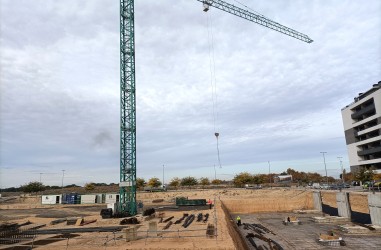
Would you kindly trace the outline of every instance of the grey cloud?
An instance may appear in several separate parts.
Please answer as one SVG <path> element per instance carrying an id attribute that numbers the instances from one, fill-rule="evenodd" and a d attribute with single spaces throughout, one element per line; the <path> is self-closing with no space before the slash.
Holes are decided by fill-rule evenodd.
<path id="1" fill-rule="evenodd" d="M 274 161 L 274 171 L 281 170 L 291 162 L 301 159 L 307 163 L 318 157 L 321 150 L 329 151 L 329 157 L 346 156 L 346 151 L 342 128 L 340 109 L 353 100 L 354 95 L 367 89 L 381 78 L 381 62 L 380 1 L 370 0 L 365 4 L 352 0 L 341 1 L 335 0 L 323 4 L 319 1 L 255 1 L 241 1 L 272 19 L 309 35 L 316 42 L 307 44 L 217 10 L 212 10 L 218 103 L 217 129 L 220 134 L 220 151 L 225 173 L 231 175 L 257 165 L 256 171 L 261 171 L 261 162 Z M 59 173 L 64 168 L 73 178 L 67 180 L 81 183 L 90 178 L 87 172 L 92 171 L 93 178 L 102 182 L 119 182 L 119 6 L 117 1 L 18 1 L 2 0 L 1 4 L 0 67 L 1 110 L 0 135 L 1 153 L 1 169 L 16 183 L 24 183 L 28 180 L 11 171 L 37 170 L 41 166 L 49 166 L 59 175 L 50 182 L 60 183 Z M 201 176 L 209 174 L 217 160 L 213 124 L 206 17 L 197 0 L 136 1 L 137 149 L 138 175 L 143 177 L 160 176 L 162 163 L 168 166 L 168 177 L 185 173 Z"/>

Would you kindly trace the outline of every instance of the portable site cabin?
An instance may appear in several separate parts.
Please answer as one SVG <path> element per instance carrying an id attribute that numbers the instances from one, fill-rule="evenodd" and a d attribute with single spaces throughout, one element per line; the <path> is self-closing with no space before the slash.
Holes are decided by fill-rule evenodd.
<path id="1" fill-rule="evenodd" d="M 87 204 L 104 203 L 105 201 L 105 195 L 103 194 L 91 194 L 87 195 L 81 195 L 81 204 Z"/>
<path id="2" fill-rule="evenodd" d="M 81 204 L 92 204 L 96 203 L 96 200 L 97 196 L 92 194 L 90 195 L 81 195 Z"/>
<path id="3" fill-rule="evenodd" d="M 96 203 L 105 203 L 105 199 L 106 195 L 104 194 L 96 194 L 97 198 L 96 199 Z"/>
<path id="4" fill-rule="evenodd" d="M 71 193 L 67 194 L 63 194 L 62 197 L 62 203 L 65 204 L 80 204 L 81 202 L 81 195 L 80 195 L 76 193 Z"/>
<path id="5" fill-rule="evenodd" d="M 119 196 L 121 195 L 114 193 L 112 194 L 106 194 L 105 197 L 105 203 L 109 204 L 110 203 L 118 203 L 119 201 Z"/>
<path id="6" fill-rule="evenodd" d="M 280 175 L 275 177 L 274 178 L 274 182 L 277 183 L 291 183 L 293 180 L 292 175 Z"/>
<path id="7" fill-rule="evenodd" d="M 62 203 L 62 199 L 61 195 L 42 195 L 41 198 L 41 204 L 50 204 L 50 205 L 54 204 L 58 204 Z"/>

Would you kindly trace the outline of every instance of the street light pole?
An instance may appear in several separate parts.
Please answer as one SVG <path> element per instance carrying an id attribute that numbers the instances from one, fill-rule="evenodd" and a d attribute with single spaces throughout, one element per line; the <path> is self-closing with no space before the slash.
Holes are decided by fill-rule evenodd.
<path id="1" fill-rule="evenodd" d="M 62 176 L 62 180 L 61 189 L 63 189 L 64 177 L 65 170 L 62 170 L 63 175 Z"/>
<path id="2" fill-rule="evenodd" d="M 271 177 L 270 170 L 271 172 L 270 168 L 271 166 L 270 165 L 270 161 L 268 161 L 269 169 L 269 182 L 270 188 L 272 188 L 271 181 Z"/>
<path id="3" fill-rule="evenodd" d="M 343 184 L 344 182 L 344 172 L 343 168 L 342 159 L 344 157 L 336 157 L 339 159 L 341 168 L 342 178 L 341 177 Z"/>
<path id="4" fill-rule="evenodd" d="M 325 158 L 325 154 L 328 152 L 319 152 L 323 154 L 324 163 L 325 169 L 326 179 L 327 189 L 328 187 L 328 183 L 327 170 Z"/>
<path id="5" fill-rule="evenodd" d="M 162 178 L 163 182 L 162 185 L 164 189 L 164 163 L 163 165 L 163 180 Z"/>

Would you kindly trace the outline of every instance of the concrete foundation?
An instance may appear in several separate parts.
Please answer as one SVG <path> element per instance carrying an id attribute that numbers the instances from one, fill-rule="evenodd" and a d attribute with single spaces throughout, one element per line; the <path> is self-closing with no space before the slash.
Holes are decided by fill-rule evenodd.
<path id="1" fill-rule="evenodd" d="M 316 223 L 328 224 L 331 223 L 338 223 L 349 222 L 349 218 L 347 217 L 330 216 L 326 216 L 324 217 L 313 217 L 313 221 Z"/>
<path id="2" fill-rule="evenodd" d="M 125 235 L 126 242 L 127 241 L 132 241 L 137 240 L 137 227 L 133 226 L 132 227 L 126 228 L 122 230 Z"/>
<path id="3" fill-rule="evenodd" d="M 372 224 L 377 226 L 381 226 L 381 194 L 368 194 L 368 200 L 370 215 Z"/>
<path id="4" fill-rule="evenodd" d="M 338 211 L 338 215 L 341 217 L 345 217 L 351 219 L 351 211 L 349 201 L 348 193 L 344 192 L 340 192 L 336 193 L 336 198 Z"/>
<path id="5" fill-rule="evenodd" d="M 313 197 L 314 209 L 319 211 L 322 212 L 322 204 L 321 193 L 319 192 L 313 192 Z"/>
<path id="6" fill-rule="evenodd" d="M 148 233 L 149 231 L 149 236 L 157 236 L 157 222 L 155 221 L 151 221 L 149 222 L 149 226 Z"/>

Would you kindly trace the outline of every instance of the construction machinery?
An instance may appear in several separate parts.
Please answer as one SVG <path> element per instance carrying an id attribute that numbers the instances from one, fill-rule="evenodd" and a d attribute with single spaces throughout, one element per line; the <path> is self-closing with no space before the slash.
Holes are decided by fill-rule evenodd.
<path id="1" fill-rule="evenodd" d="M 120 185 L 120 210 L 134 216 L 137 212 L 136 191 L 136 98 L 135 59 L 135 45 L 134 0 L 120 0 Z M 263 16 L 241 8 L 221 0 L 196 0 L 203 4 L 203 9 L 206 13 L 210 7 L 213 7 L 247 20 L 308 43 L 314 42 L 308 36 L 269 19 Z"/>

